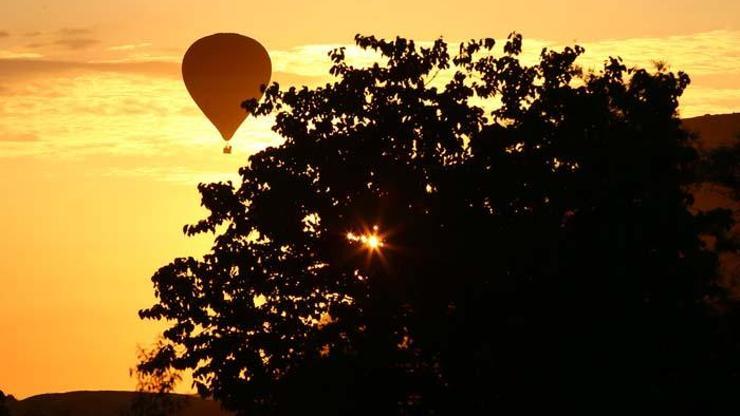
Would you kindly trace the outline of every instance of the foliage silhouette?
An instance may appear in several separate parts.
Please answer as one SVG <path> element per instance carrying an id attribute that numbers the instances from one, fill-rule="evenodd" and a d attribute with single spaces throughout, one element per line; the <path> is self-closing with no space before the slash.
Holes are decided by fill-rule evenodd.
<path id="1" fill-rule="evenodd" d="M 7 403 L 12 401 L 14 400 L 13 396 L 9 395 L 5 395 L 5 394 L 1 389 L 0 392 L 0 416 L 10 416 L 10 411 L 7 406 Z"/>
<path id="2" fill-rule="evenodd" d="M 207 218 L 183 229 L 186 234 L 217 232 L 213 249 L 202 259 L 178 258 L 152 276 L 159 303 L 139 312 L 142 318 L 168 320 L 167 343 L 142 367 L 192 369 L 198 391 L 243 414 L 458 414 L 465 408 L 473 414 L 510 409 L 584 410 L 599 413 L 623 410 L 705 409 L 730 403 L 738 385 L 738 345 L 735 307 L 717 282 L 717 255 L 699 236 L 731 226 L 727 211 L 693 214 L 688 186 L 699 180 L 697 155 L 677 117 L 678 99 L 689 83 L 687 74 L 626 68 L 618 58 L 610 58 L 599 72 L 585 73 L 574 63 L 584 49 L 545 50 L 531 67 L 521 61 L 522 36 L 512 33 L 498 53 L 493 39 L 470 40 L 451 56 L 443 39 L 425 48 L 401 37 L 391 41 L 357 35 L 356 44 L 381 56 L 380 63 L 364 67 L 350 65 L 342 48 L 330 52 L 335 82 L 316 89 L 268 87 L 262 102 L 243 103 L 255 115 L 276 114 L 274 130 L 286 139 L 282 145 L 254 154 L 240 171 L 242 182 L 201 184 L 202 204 L 211 212 Z M 385 245 L 373 251 L 347 236 L 373 232 L 373 224 Z"/>
<path id="3" fill-rule="evenodd" d="M 713 193 L 717 194 L 726 201 L 730 201 L 724 209 L 718 209 L 711 213 L 702 214 L 698 217 L 716 216 L 708 222 L 714 224 L 707 233 L 710 238 L 709 242 L 722 256 L 720 257 L 721 267 L 730 281 L 723 282 L 732 290 L 735 300 L 740 299 L 740 224 L 736 223 L 740 215 L 740 135 L 735 137 L 734 143 L 718 147 L 700 152 L 698 175 Z M 727 218 L 734 218 L 734 225 L 732 221 L 727 222 Z"/>
<path id="4" fill-rule="evenodd" d="M 721 186 L 730 191 L 730 197 L 736 201 L 740 199 L 740 137 L 737 137 L 734 144 L 727 146 L 723 146 L 703 152 L 701 159 L 699 173 L 704 180 Z"/>
<path id="5" fill-rule="evenodd" d="M 137 355 L 139 363 L 149 363 L 149 366 L 138 366 L 130 371 L 130 375 L 136 377 L 137 383 L 137 394 L 131 401 L 130 408 L 124 410 L 121 416 L 165 416 L 177 414 L 186 404 L 182 397 L 172 394 L 177 383 L 181 381 L 181 376 L 179 372 L 167 365 L 161 365 L 155 360 L 159 351 L 166 347 L 166 342 L 159 338 L 151 349 L 140 348 Z"/>

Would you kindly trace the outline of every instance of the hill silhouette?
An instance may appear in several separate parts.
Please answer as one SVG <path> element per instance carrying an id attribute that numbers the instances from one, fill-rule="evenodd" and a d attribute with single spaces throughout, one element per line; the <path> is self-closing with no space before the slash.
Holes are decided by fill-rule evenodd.
<path id="1" fill-rule="evenodd" d="M 143 393 L 119 391 L 80 391 L 76 392 L 36 395 L 22 400 L 7 403 L 12 416 L 118 416 L 127 415 L 132 403 Z M 172 395 L 182 400 L 184 405 L 174 416 L 226 416 L 232 414 L 220 408 L 219 404 L 213 401 L 187 395 Z"/>
<path id="2" fill-rule="evenodd" d="M 698 136 L 696 146 L 702 153 L 710 153 L 720 148 L 730 148 L 740 140 L 740 113 L 733 113 L 729 114 L 707 115 L 682 120 L 683 126 Z M 732 190 L 730 186 L 709 182 L 695 188 L 692 193 L 695 199 L 695 208 L 701 210 L 710 210 L 715 208 L 724 207 L 732 209 L 735 223 L 730 233 L 736 236 L 740 234 L 740 205 L 736 198 L 738 190 Z M 740 300 L 740 256 L 736 253 L 725 253 L 720 256 L 721 266 L 722 284 L 731 289 L 734 297 Z"/>
<path id="3" fill-rule="evenodd" d="M 682 121 L 684 128 L 697 134 L 699 138 L 699 147 L 707 149 L 715 148 L 719 146 L 729 146 L 740 134 L 740 113 L 733 113 L 729 114 L 707 115 L 683 119 Z"/>

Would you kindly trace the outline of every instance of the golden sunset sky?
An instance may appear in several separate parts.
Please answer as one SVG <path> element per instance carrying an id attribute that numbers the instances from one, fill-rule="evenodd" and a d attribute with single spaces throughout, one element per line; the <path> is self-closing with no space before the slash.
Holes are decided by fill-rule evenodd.
<path id="1" fill-rule="evenodd" d="M 688 71 L 693 81 L 681 104 L 681 117 L 740 111 L 740 0 L 621 1 L 617 2 L 571 0 L 493 1 L 314 0 L 310 1 L 180 0 L 0 0 L 0 389 L 21 398 L 40 393 L 76 390 L 131 390 L 135 386 L 127 371 L 135 364 L 137 345 L 149 345 L 161 326 L 138 320 L 137 311 L 155 301 L 149 276 L 176 256 L 204 254 L 209 248 L 212 235 L 189 240 L 181 234 L 182 226 L 204 216 L 195 187 L 198 182 L 233 178 L 249 154 L 281 141 L 270 130 L 270 119 L 248 119 L 232 140 L 235 153 L 223 156 L 221 138 L 189 97 L 180 77 L 180 62 L 187 47 L 197 38 L 217 32 L 236 32 L 258 39 L 271 53 L 274 79 L 284 85 L 327 82 L 328 49 L 351 42 L 355 32 L 388 37 L 401 35 L 428 42 L 440 36 L 452 42 L 486 36 L 502 39 L 515 30 L 525 35 L 525 52 L 530 59 L 546 46 L 555 47 L 577 43 L 587 47 L 583 65 L 596 68 L 610 55 L 621 55 L 628 65 L 650 66 L 653 60 L 667 61 L 671 69 Z M 349 55 L 361 60 L 367 57 L 351 49 Z"/>

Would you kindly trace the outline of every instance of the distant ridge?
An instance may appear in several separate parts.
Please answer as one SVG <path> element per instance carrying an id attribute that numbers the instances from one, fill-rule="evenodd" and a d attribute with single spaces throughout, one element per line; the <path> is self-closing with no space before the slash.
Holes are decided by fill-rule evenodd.
<path id="1" fill-rule="evenodd" d="M 730 113 L 732 114 L 706 115 L 682 120 L 684 128 L 696 134 L 698 138 L 695 146 L 702 151 L 712 150 L 724 146 L 729 147 L 737 143 L 740 136 L 740 113 Z M 715 184 L 706 184 L 694 189 L 693 194 L 695 200 L 694 209 L 707 211 L 719 207 L 733 209 L 736 223 L 733 229 L 734 234 L 740 232 L 740 204 L 731 198 L 732 190 L 724 188 Z M 740 260 L 740 256 L 736 253 L 725 253 L 720 257 L 721 271 L 721 281 L 724 286 L 729 288 L 736 299 L 740 299 Z"/>
<path id="2" fill-rule="evenodd" d="M 45 394 L 34 396 L 21 400 L 7 403 L 12 416 L 122 416 L 131 415 L 130 411 L 132 402 L 143 393 L 121 391 L 80 391 L 76 392 Z M 200 398 L 196 396 L 173 394 L 168 396 L 181 400 L 183 404 L 179 411 L 173 414 L 179 416 L 232 416 L 232 414 L 223 410 L 217 402 Z"/>
<path id="3" fill-rule="evenodd" d="M 701 116 L 683 119 L 682 122 L 684 128 L 697 134 L 699 138 L 699 146 L 708 149 L 714 148 L 720 146 L 727 146 L 732 144 L 740 134 L 740 113 L 729 113 L 731 114 L 708 115 Z"/>

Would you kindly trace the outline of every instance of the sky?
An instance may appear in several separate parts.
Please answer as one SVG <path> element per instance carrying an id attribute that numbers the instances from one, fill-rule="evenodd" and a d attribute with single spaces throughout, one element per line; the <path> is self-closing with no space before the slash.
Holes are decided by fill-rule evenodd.
<path id="1" fill-rule="evenodd" d="M 41 393 L 80 390 L 131 390 L 136 386 L 127 369 L 135 365 L 137 347 L 151 344 L 163 326 L 137 319 L 137 311 L 154 303 L 151 274 L 177 256 L 206 254 L 213 235 L 186 239 L 181 228 L 207 214 L 199 205 L 197 183 L 238 178 L 236 172 L 250 154 L 281 141 L 270 129 L 270 119 L 248 119 L 233 138 L 234 153 L 224 156 L 219 134 L 191 100 L 180 77 L 180 63 L 185 50 L 196 39 L 216 32 L 236 32 L 255 38 L 265 46 L 272 59 L 273 79 L 284 85 L 316 85 L 329 80 L 327 50 L 351 43 L 355 33 L 389 37 L 400 35 L 427 42 L 442 36 L 451 42 L 486 36 L 502 39 L 513 30 L 523 34 L 526 59 L 532 59 L 542 47 L 582 44 L 587 50 L 582 65 L 597 68 L 609 55 L 620 55 L 628 65 L 648 66 L 659 60 L 688 73 L 693 80 L 680 105 L 681 117 L 740 111 L 740 2 L 732 0 L 617 1 L 550 0 L 439 2 L 435 1 L 335 0 L 250 2 L 246 1 L 132 0 L 0 0 L 0 389 L 21 398 Z M 348 55 L 361 62 L 369 57 L 351 48 Z"/>

